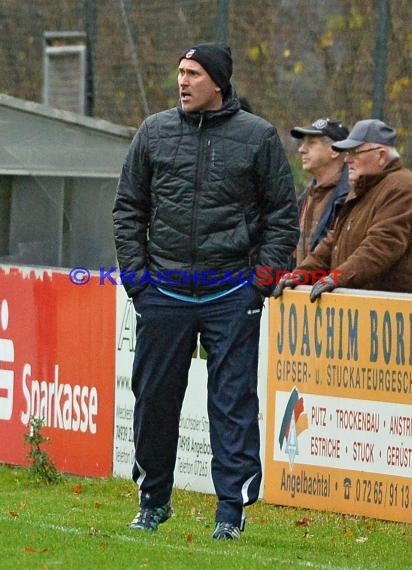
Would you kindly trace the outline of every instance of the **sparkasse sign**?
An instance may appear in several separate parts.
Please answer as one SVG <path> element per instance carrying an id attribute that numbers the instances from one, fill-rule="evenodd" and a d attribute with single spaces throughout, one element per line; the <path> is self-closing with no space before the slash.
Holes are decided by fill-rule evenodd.
<path id="1" fill-rule="evenodd" d="M 101 287 L 97 277 L 93 277 L 85 287 L 78 287 L 72 284 L 65 272 L 36 268 L 1 267 L 0 316 L 0 461 L 11 464 L 26 465 L 28 448 L 24 444 L 24 434 L 28 433 L 31 415 L 43 419 L 42 433 L 51 439 L 45 447 L 59 470 L 74 474 L 103 476 L 112 474 L 112 445 L 113 425 L 115 308 L 113 287 Z"/>

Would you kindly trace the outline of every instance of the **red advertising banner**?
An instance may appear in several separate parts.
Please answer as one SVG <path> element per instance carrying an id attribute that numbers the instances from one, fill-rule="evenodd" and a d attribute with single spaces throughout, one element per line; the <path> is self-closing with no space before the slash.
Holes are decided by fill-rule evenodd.
<path id="1" fill-rule="evenodd" d="M 56 464 L 57 469 L 68 473 L 90 476 L 112 475 L 112 455 L 114 416 L 114 397 L 115 287 L 107 284 L 101 286 L 98 275 L 91 275 L 89 281 L 82 285 L 75 285 L 70 281 L 68 273 L 43 269 L 0 266 L 0 462 L 25 466 L 29 449 L 24 442 L 31 416 L 42 417 L 44 422 L 43 435 L 51 439 L 43 447 Z"/>

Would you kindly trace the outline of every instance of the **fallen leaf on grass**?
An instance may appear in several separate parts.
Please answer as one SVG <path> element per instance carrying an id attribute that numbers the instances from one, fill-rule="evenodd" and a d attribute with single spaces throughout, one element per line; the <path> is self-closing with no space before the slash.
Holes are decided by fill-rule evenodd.
<path id="1" fill-rule="evenodd" d="M 309 526 L 311 520 L 305 517 L 301 519 L 298 519 L 295 523 L 296 526 Z"/>
<path id="2" fill-rule="evenodd" d="M 347 528 L 345 528 L 343 532 L 344 536 L 353 536 L 353 534 L 351 530 Z"/>
<path id="3" fill-rule="evenodd" d="M 366 537 L 358 537 L 354 540 L 359 543 L 363 543 L 367 541 L 369 539 Z"/>
<path id="4" fill-rule="evenodd" d="M 74 487 L 73 486 L 72 492 L 75 494 L 79 494 L 83 491 L 83 487 L 82 485 L 78 485 Z"/>
<path id="5" fill-rule="evenodd" d="M 100 508 L 102 505 L 102 503 L 98 501 L 96 501 L 95 504 L 95 508 Z"/>
<path id="6" fill-rule="evenodd" d="M 192 542 L 193 540 L 193 536 L 192 534 L 188 534 L 186 537 L 186 541 L 188 542 Z"/>
<path id="7" fill-rule="evenodd" d="M 31 547 L 25 547 L 24 551 L 27 553 L 44 553 L 48 552 L 48 550 L 47 548 L 41 549 L 35 549 Z"/>
<path id="8" fill-rule="evenodd" d="M 11 516 L 15 518 L 19 516 L 19 514 L 15 511 L 11 511 L 9 512 L 10 516 Z"/>

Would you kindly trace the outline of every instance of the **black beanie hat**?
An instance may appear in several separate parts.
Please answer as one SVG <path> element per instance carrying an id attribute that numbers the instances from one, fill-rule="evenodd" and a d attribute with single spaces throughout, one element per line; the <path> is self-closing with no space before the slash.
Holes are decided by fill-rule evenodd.
<path id="1" fill-rule="evenodd" d="M 232 63 L 231 50 L 229 46 L 223 44 L 211 43 L 204 43 L 185 50 L 179 59 L 179 64 L 182 59 L 191 59 L 196 61 L 202 66 L 212 79 L 222 90 L 224 97 L 230 86 L 230 80 L 232 73 Z"/>

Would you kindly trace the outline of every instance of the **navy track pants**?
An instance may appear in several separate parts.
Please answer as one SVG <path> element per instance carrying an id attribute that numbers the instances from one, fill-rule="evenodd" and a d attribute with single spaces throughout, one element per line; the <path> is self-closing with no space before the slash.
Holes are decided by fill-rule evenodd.
<path id="1" fill-rule="evenodd" d="M 169 501 L 172 491 L 178 441 L 180 413 L 187 384 L 192 355 L 196 347 L 198 334 L 207 354 L 208 386 L 208 409 L 212 454 L 212 476 L 218 500 L 216 520 L 240 525 L 243 507 L 257 501 L 261 480 L 261 465 L 259 453 L 259 441 L 257 381 L 258 350 L 262 304 L 261 295 L 251 286 L 247 285 L 232 293 L 209 303 L 193 303 L 177 300 L 161 293 L 153 286 L 149 286 L 134 299 L 137 318 L 135 356 L 132 375 L 132 389 L 135 397 L 134 422 L 135 461 L 133 469 L 133 479 L 139 486 L 141 507 L 154 507 L 163 505 Z"/>

